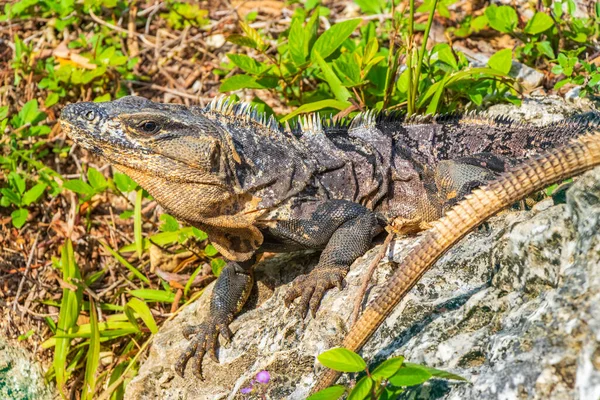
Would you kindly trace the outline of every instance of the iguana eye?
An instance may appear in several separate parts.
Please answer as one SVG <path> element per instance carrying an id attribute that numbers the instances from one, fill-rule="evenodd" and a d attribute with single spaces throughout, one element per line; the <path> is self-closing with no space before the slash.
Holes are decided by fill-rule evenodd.
<path id="1" fill-rule="evenodd" d="M 92 110 L 88 110 L 90 111 L 85 112 L 83 116 L 84 116 L 85 119 L 91 122 L 92 121 L 96 118 L 96 113 Z"/>
<path id="2" fill-rule="evenodd" d="M 141 129 L 146 133 L 152 134 L 157 132 L 161 128 L 160 127 L 156 122 L 152 121 L 144 121 L 140 126 Z"/>

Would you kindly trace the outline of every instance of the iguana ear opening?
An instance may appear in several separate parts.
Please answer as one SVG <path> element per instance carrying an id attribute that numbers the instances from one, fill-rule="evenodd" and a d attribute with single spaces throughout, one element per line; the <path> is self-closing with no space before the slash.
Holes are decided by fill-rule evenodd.
<path id="1" fill-rule="evenodd" d="M 252 256 L 261 245 L 263 241 L 263 236 L 259 229 L 253 226 L 245 228 L 222 230 L 218 230 L 212 227 L 208 233 L 209 239 L 215 248 L 226 258 L 233 261 L 245 261 L 251 258 Z"/>

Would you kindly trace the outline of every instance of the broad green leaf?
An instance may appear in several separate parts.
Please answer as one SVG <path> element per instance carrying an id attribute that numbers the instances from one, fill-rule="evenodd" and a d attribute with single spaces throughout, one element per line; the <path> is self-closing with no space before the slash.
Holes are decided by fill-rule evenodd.
<path id="1" fill-rule="evenodd" d="M 488 61 L 488 66 L 492 68 L 505 74 L 508 74 L 512 66 L 512 49 L 508 48 L 510 49 L 505 49 L 498 51 L 492 55 Z"/>
<path id="2" fill-rule="evenodd" d="M 451 66 L 454 70 L 458 70 L 458 65 L 454 54 L 450 46 L 446 43 L 442 43 L 435 46 L 432 50 L 431 61 L 437 60 Z"/>
<path id="3" fill-rule="evenodd" d="M 35 202 L 41 197 L 44 192 L 46 188 L 46 184 L 42 183 L 38 183 L 24 193 L 21 200 L 23 205 L 30 205 L 30 204 Z"/>
<path id="4" fill-rule="evenodd" d="M 205 247 L 204 252 L 205 254 L 210 257 L 216 256 L 218 254 L 218 250 L 211 244 L 209 244 Z"/>
<path id="5" fill-rule="evenodd" d="M 180 226 L 179 227 L 179 222 L 172 216 L 168 214 L 162 214 L 159 219 L 163 222 L 160 226 L 159 229 L 163 232 L 174 232 L 179 230 Z"/>
<path id="6" fill-rule="evenodd" d="M 359 380 L 354 387 L 346 400 L 363 400 L 369 398 L 370 400 L 370 393 L 373 386 L 373 381 L 369 376 L 365 376 Z"/>
<path id="7" fill-rule="evenodd" d="M 63 183 L 63 187 L 68 189 L 76 193 L 81 194 L 87 196 L 91 196 L 95 193 L 93 188 L 88 184 L 80 179 L 72 179 L 74 180 L 69 180 Z"/>
<path id="8" fill-rule="evenodd" d="M 257 62 L 255 59 L 248 56 L 244 54 L 227 54 L 227 57 L 237 66 L 244 71 L 255 75 L 259 75 L 265 72 L 270 69 L 270 66 L 262 63 Z"/>
<path id="9" fill-rule="evenodd" d="M 94 168 L 89 167 L 87 173 L 87 177 L 90 184 L 95 190 L 97 192 L 102 191 L 108 187 L 108 184 L 105 178 L 99 171 Z"/>
<path id="10" fill-rule="evenodd" d="M 141 259 L 143 252 L 142 222 L 141 207 L 142 206 L 143 190 L 139 188 L 136 193 L 136 198 L 134 206 L 134 238 L 136 246 L 136 251 L 139 258 Z"/>
<path id="11" fill-rule="evenodd" d="M 167 303 L 173 303 L 175 299 L 175 294 L 171 292 L 163 291 L 165 290 L 147 289 L 137 289 L 129 291 L 130 294 L 143 300 Z"/>
<path id="12" fill-rule="evenodd" d="M 354 20 L 343 21 L 332 26 L 317 39 L 312 49 L 311 58 L 316 61 L 315 55 L 317 54 L 324 59 L 331 55 L 352 33 L 360 23 L 361 19 L 352 19 Z"/>
<path id="13" fill-rule="evenodd" d="M 317 63 L 321 69 L 326 80 L 335 96 L 338 101 L 343 102 L 347 101 L 352 95 L 341 83 L 339 79 L 335 74 L 330 65 L 326 63 L 319 53 L 313 49 L 312 57 Z"/>
<path id="14" fill-rule="evenodd" d="M 393 375 L 399 370 L 402 365 L 404 361 L 404 357 L 400 356 L 398 357 L 394 357 L 384 361 L 371 373 L 372 378 L 376 380 L 387 379 Z"/>
<path id="15" fill-rule="evenodd" d="M 100 335 L 98 327 L 98 320 L 97 311 L 92 298 L 90 298 L 90 330 L 91 330 L 87 354 L 86 357 L 86 365 L 85 369 L 82 396 L 82 400 L 93 400 L 96 387 L 96 372 L 98 371 L 100 358 Z"/>
<path id="16" fill-rule="evenodd" d="M 242 21 L 240 21 L 240 26 L 246 35 L 255 43 L 256 43 L 257 47 L 259 50 L 263 50 L 267 47 L 264 41 L 260 35 L 256 30 L 246 23 Z"/>
<path id="17" fill-rule="evenodd" d="M 463 377 L 456 374 L 433 368 L 422 365 L 406 362 L 405 361 L 404 366 L 409 367 L 418 367 L 427 370 L 433 376 L 439 378 L 456 380 L 463 381 L 469 381 Z"/>
<path id="18" fill-rule="evenodd" d="M 339 385 L 335 385 L 322 390 L 311 395 L 305 400 L 337 400 L 344 394 L 346 390 L 343 386 Z"/>
<path id="19" fill-rule="evenodd" d="M 132 324 L 137 326 L 136 318 L 134 312 L 141 318 L 144 323 L 153 334 L 157 333 L 158 329 L 154 318 L 148 306 L 141 300 L 137 298 L 131 298 L 127 303 L 124 310 L 129 320 Z"/>
<path id="20" fill-rule="evenodd" d="M 365 361 L 357 354 L 345 348 L 333 348 L 322 353 L 316 358 L 325 366 L 336 371 L 347 372 L 358 372 L 363 371 L 366 367 Z"/>
<path id="21" fill-rule="evenodd" d="M 489 25 L 494 29 L 501 32 L 506 33 L 513 32 L 517 26 L 518 22 L 518 17 L 516 11 L 512 7 L 508 6 L 502 6 L 490 5 L 485 9 L 485 14 L 488 20 Z"/>
<path id="22" fill-rule="evenodd" d="M 343 110 L 349 107 L 351 103 L 347 101 L 340 101 L 332 99 L 328 99 L 306 104 L 303 105 L 281 119 L 281 122 L 285 122 L 294 117 L 301 114 L 314 112 L 326 108 L 334 108 L 339 110 Z"/>
<path id="23" fill-rule="evenodd" d="M 543 41 L 539 42 L 536 42 L 536 47 L 540 53 L 541 53 L 547 56 L 548 58 L 553 59 L 555 58 L 555 54 L 551 44 L 549 41 Z"/>
<path id="24" fill-rule="evenodd" d="M 14 210 L 11 214 L 11 218 L 13 226 L 18 229 L 22 227 L 26 222 L 29 215 L 29 211 L 26 209 L 16 209 L 18 210 Z"/>
<path id="25" fill-rule="evenodd" d="M 18 126 L 14 126 L 15 129 L 29 123 L 33 125 L 41 121 L 46 117 L 45 113 L 40 111 L 38 107 L 38 103 L 36 99 L 33 99 L 28 101 L 18 113 Z"/>
<path id="26" fill-rule="evenodd" d="M 446 75 L 440 82 L 438 82 L 431 87 L 432 89 L 435 85 L 437 88 L 426 110 L 426 114 L 433 115 L 437 113 L 442 97 L 443 92 L 446 86 L 450 79 L 450 75 Z"/>
<path id="27" fill-rule="evenodd" d="M 213 274 L 217 277 L 219 276 L 226 263 L 222 258 L 216 258 L 210 261 L 210 263 Z"/>
<path id="28" fill-rule="evenodd" d="M 128 176 L 122 173 L 114 172 L 113 179 L 115 184 L 118 190 L 124 193 L 130 192 L 136 189 L 138 185 L 135 181 Z"/>
<path id="29" fill-rule="evenodd" d="M 273 87 L 273 85 L 265 85 L 264 82 L 258 80 L 254 77 L 249 75 L 241 74 L 239 75 L 234 75 L 230 77 L 223 80 L 219 89 L 220 92 L 224 92 L 233 91 L 241 89 L 263 89 Z"/>
<path id="30" fill-rule="evenodd" d="M 288 48 L 292 59 L 297 66 L 299 66 L 305 63 L 307 54 L 305 46 L 305 31 L 302 25 L 302 21 L 299 19 L 295 19 L 292 24 L 290 30 L 288 41 Z"/>
<path id="31" fill-rule="evenodd" d="M 402 387 L 418 385 L 430 379 L 432 375 L 430 372 L 420 366 L 413 365 L 408 367 L 404 366 L 397 371 L 394 375 L 389 378 L 389 382 L 395 386 Z"/>
<path id="32" fill-rule="evenodd" d="M 528 22 L 523 31 L 528 34 L 535 35 L 543 32 L 551 28 L 554 24 L 552 18 L 543 12 L 537 12 Z"/>
<path id="33" fill-rule="evenodd" d="M 113 250 L 109 245 L 101 241 L 100 242 L 103 247 L 124 266 L 144 283 L 149 283 L 148 278 L 132 265 L 127 261 L 118 253 Z"/>

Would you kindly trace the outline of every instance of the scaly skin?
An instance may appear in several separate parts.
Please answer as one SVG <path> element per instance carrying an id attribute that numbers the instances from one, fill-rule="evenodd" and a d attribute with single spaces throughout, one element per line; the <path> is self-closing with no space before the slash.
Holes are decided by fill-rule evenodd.
<path id="1" fill-rule="evenodd" d="M 444 217 L 434 223 L 432 227 L 415 248 L 411 250 L 382 289 L 379 296 L 369 305 L 347 335 L 341 346 L 353 351 L 359 351 L 396 306 L 434 263 L 447 251 L 464 236 L 490 217 L 532 193 L 562 180 L 582 173 L 600 164 L 600 131 L 575 139 L 570 143 L 540 156 L 530 159 L 504 174 L 484 187 L 475 190 L 449 210 Z M 319 380 L 312 390 L 316 392 L 333 384 L 341 374 L 333 370 L 328 370 Z"/>
<path id="2" fill-rule="evenodd" d="M 79 103 L 66 106 L 61 115 L 62 125 L 66 132 L 83 147 L 104 158 L 147 190 L 166 211 L 180 220 L 205 231 L 211 242 L 229 262 L 215 284 L 208 318 L 203 323 L 186 329 L 183 334 L 190 339 L 189 348 L 179 359 L 175 370 L 183 376 L 189 360 L 194 358 L 194 373 L 202 377 L 202 357 L 207 354 L 216 360 L 217 334 L 227 339 L 231 336 L 228 326 L 245 302 L 253 283 L 252 270 L 256 256 L 263 252 L 283 252 L 305 249 L 321 250 L 319 264 L 307 275 L 296 278 L 284 300 L 289 305 L 299 298 L 297 308 L 304 317 L 309 311 L 314 316 L 326 291 L 340 286 L 352 263 L 367 251 L 373 238 L 389 223 L 402 234 L 424 229 L 474 188 L 481 186 L 529 155 L 561 144 L 588 131 L 600 122 L 597 116 L 585 116 L 539 127 L 515 123 L 506 118 L 489 118 L 477 115 L 405 119 L 402 115 L 368 112 L 342 123 L 325 123 L 316 115 L 302 118 L 299 128 L 289 130 L 257 113 L 247 104 L 217 100 L 205 108 L 155 103 L 143 98 L 131 96 L 105 103 Z"/>

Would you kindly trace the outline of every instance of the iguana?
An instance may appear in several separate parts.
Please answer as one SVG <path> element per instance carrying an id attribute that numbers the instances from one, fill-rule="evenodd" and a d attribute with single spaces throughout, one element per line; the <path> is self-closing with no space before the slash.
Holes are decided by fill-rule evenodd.
<path id="1" fill-rule="evenodd" d="M 336 286 L 341 289 L 343 280 L 352 263 L 367 251 L 373 238 L 390 225 L 399 233 L 409 233 L 428 228 L 450 208 L 474 189 L 491 181 L 530 155 L 565 143 L 598 126 L 598 117 L 578 118 L 539 127 L 516 123 L 507 118 L 472 115 L 406 119 L 398 113 L 365 112 L 345 122 L 327 122 L 315 115 L 303 117 L 296 128 L 283 127 L 272 117 L 268 119 L 247 104 L 216 100 L 205 108 L 156 103 L 140 97 L 131 96 L 105 103 L 75 103 L 64 108 L 61 118 L 63 128 L 81 146 L 106 159 L 119 170 L 129 175 L 151 194 L 166 211 L 183 221 L 205 231 L 214 245 L 228 261 L 214 287 L 208 319 L 199 325 L 186 327 L 183 334 L 191 343 L 174 368 L 182 376 L 189 360 L 194 357 L 193 371 L 202 378 L 202 359 L 207 352 L 216 361 L 216 341 L 219 333 L 228 341 L 233 336 L 228 326 L 247 300 L 253 284 L 252 268 L 261 252 L 284 252 L 302 249 L 322 250 L 318 264 L 308 275 L 297 277 L 284 299 L 288 306 L 300 296 L 299 309 L 303 317 L 310 310 L 314 317 L 325 291 Z M 359 348 L 387 314 L 396 297 L 389 301 L 386 293 L 375 309 L 370 306 L 352 330 L 354 348 Z M 543 187 L 528 182 L 509 181 L 526 194 Z M 477 205 L 476 210 L 484 214 L 497 203 Z M 469 209 L 464 218 L 481 217 Z M 404 282 L 399 292 L 415 284 Z M 421 277 L 419 272 L 411 275 L 412 282 Z M 440 233 L 456 233 L 448 227 Z"/>

